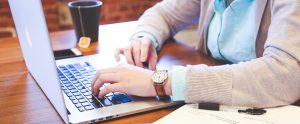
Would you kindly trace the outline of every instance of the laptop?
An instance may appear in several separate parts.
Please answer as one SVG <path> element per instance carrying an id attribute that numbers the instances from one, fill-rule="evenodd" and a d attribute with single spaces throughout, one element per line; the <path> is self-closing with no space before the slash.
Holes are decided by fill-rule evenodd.
<path id="1" fill-rule="evenodd" d="M 15 24 L 26 66 L 30 73 L 54 107 L 65 123 L 88 123 L 102 121 L 138 113 L 161 108 L 181 104 L 178 102 L 172 102 L 171 98 L 163 100 L 159 100 L 155 97 L 147 98 L 132 96 L 123 93 L 117 92 L 110 93 L 102 99 L 98 99 L 92 96 L 91 91 L 91 81 L 94 77 L 97 69 L 115 66 L 117 63 L 113 57 L 113 50 L 109 49 L 105 52 L 100 52 L 100 54 L 59 60 L 54 59 L 53 51 L 42 7 L 41 0 L 9 0 L 10 7 Z M 100 41 L 107 35 L 100 35 L 99 42 L 106 44 Z M 106 50 L 106 46 L 102 48 L 102 50 Z M 114 43 L 106 43 L 111 45 Z M 121 27 L 120 29 L 128 27 Z M 110 54 L 103 54 L 105 53 L 112 53 Z"/>

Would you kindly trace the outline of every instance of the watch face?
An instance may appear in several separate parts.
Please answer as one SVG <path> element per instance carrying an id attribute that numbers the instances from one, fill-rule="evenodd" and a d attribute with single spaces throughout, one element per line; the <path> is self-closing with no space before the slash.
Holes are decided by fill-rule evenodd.
<path id="1" fill-rule="evenodd" d="M 166 80 L 168 76 L 167 71 L 163 70 L 159 71 L 157 71 L 152 75 L 152 79 L 154 83 L 164 83 L 165 79 Z"/>

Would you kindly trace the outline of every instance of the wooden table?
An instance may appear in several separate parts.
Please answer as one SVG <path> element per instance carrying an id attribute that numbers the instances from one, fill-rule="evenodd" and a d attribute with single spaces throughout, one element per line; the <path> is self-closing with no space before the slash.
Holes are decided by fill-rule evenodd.
<path id="1" fill-rule="evenodd" d="M 18 39 L 16 38 L 6 38 L 4 39 L 0 39 L 0 109 L 0 123 L 64 123 L 34 80 L 27 71 L 22 54 Z M 129 36 L 134 28 L 135 23 L 117 24 L 100 26 L 100 34 L 99 43 L 93 43 L 89 48 L 79 49 L 86 55 L 104 52 L 113 52 L 113 49 L 107 49 L 103 48 L 105 42 L 111 42 L 110 44 L 115 47 L 123 46 L 127 44 L 127 39 L 121 39 Z M 211 59 L 199 59 L 206 57 L 192 50 L 192 48 L 188 47 L 183 44 L 177 43 L 171 40 L 167 43 L 165 48 L 161 50 L 159 56 L 165 55 L 158 64 L 161 68 L 169 68 L 172 63 L 182 65 L 186 63 L 216 63 Z M 163 117 L 179 107 L 172 107 L 170 108 L 147 112 L 104 122 L 108 124 L 113 123 L 118 123 L 122 124 L 131 123 L 151 123 Z M 72 29 L 68 31 L 56 32 L 51 34 L 52 45 L 54 50 L 76 47 L 75 35 Z M 115 29 L 121 36 L 117 37 L 112 35 L 111 32 L 116 32 Z"/>
<path id="2" fill-rule="evenodd" d="M 0 123 L 56 123 L 64 123 L 57 113 L 39 87 L 27 71 L 21 51 L 18 40 L 17 38 L 7 38 L 5 39 L 0 39 L 0 114 Z M 195 51 L 191 48 L 183 44 L 170 40 L 161 51 L 159 54 L 160 58 L 158 65 L 159 68 L 169 68 L 173 65 L 197 64 L 202 63 L 212 65 L 221 64 L 208 57 Z M 113 48 L 107 49 L 102 46 L 108 45 L 116 47 L 122 46 L 128 44 L 127 39 L 134 28 L 134 23 L 122 23 L 124 24 L 119 24 L 100 26 L 100 34 L 99 43 L 93 43 L 89 48 L 79 49 L 86 55 L 104 52 L 113 52 Z M 109 124 L 142 123 L 151 123 L 163 117 L 179 107 L 173 107 L 165 109 L 157 110 L 138 114 L 103 122 Z M 76 42 L 74 33 L 71 29 L 70 31 L 57 32 L 50 34 L 54 50 L 76 47 Z M 111 35 L 117 33 L 118 37 Z"/>

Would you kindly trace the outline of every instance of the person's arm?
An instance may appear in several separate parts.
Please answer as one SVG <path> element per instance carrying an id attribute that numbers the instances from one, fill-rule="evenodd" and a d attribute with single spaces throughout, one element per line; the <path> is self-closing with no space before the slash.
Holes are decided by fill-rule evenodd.
<path id="1" fill-rule="evenodd" d="M 229 105 L 238 106 L 269 107 L 292 104 L 292 103 L 297 101 L 300 97 L 300 34 L 299 36 L 300 30 L 300 2 L 297 0 L 275 0 L 272 7 L 272 22 L 269 28 L 269 33 L 264 48 L 265 49 L 262 57 L 249 61 L 231 65 L 216 66 L 196 65 L 189 65 L 187 68 L 187 79 L 186 81 L 187 85 L 185 101 L 188 103 L 213 102 Z"/>
<path id="2" fill-rule="evenodd" d="M 142 15 L 138 21 L 137 27 L 133 35 L 130 40 L 131 42 L 127 47 L 121 48 L 116 49 L 115 58 L 118 62 L 120 59 L 119 55 L 122 54 L 126 56 L 127 63 L 141 67 L 145 67 L 143 66 L 147 64 L 149 69 L 154 70 L 156 65 L 157 59 L 157 51 L 159 50 L 166 39 L 175 34 L 189 25 L 198 23 L 200 12 L 200 0 L 164 0 L 153 7 L 149 9 Z"/>
<path id="3" fill-rule="evenodd" d="M 135 29 L 135 33 L 144 32 L 150 33 L 154 36 L 158 43 L 158 49 L 160 48 L 165 40 L 179 31 L 183 29 L 189 25 L 198 23 L 200 12 L 200 0 L 163 0 L 163 1 L 157 4 L 153 7 L 149 9 L 142 15 L 138 21 L 138 25 L 136 31 Z"/>

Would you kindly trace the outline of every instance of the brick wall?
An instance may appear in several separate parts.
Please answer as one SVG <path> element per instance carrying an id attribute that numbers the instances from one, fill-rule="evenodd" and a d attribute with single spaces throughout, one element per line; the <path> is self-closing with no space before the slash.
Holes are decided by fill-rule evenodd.
<path id="1" fill-rule="evenodd" d="M 49 31 L 59 31 L 60 29 L 59 20 L 58 11 L 57 0 L 42 0 L 42 1 L 44 12 L 45 15 L 48 28 Z"/>
<path id="2" fill-rule="evenodd" d="M 138 18 L 144 11 L 152 6 L 162 0 L 102 0 L 103 4 L 102 8 L 101 9 L 101 16 L 100 23 L 102 24 L 106 24 L 120 22 L 137 20 Z M 42 0 L 44 10 L 49 31 L 55 31 L 68 29 L 72 27 L 71 22 L 69 23 L 60 20 L 65 19 L 70 20 L 68 16 L 67 17 L 66 19 L 64 16 L 59 16 L 58 4 L 63 2 L 66 3 L 66 1 L 72 1 L 70 0 Z M 10 29 L 14 30 L 14 26 L 9 7 L 7 0 L 0 0 L 0 38 L 3 37 L 10 37 L 11 33 L 6 31 L 11 31 Z M 61 11 L 68 11 L 68 9 L 65 9 Z"/>
<path id="3" fill-rule="evenodd" d="M 101 12 L 101 24 L 113 23 L 117 22 L 130 21 L 137 20 L 138 18 L 144 11 L 152 6 L 162 0 L 102 0 L 103 4 Z"/>
<path id="4" fill-rule="evenodd" d="M 12 16 L 11 15 L 10 9 L 8 4 L 8 0 L 0 0 L 0 38 L 3 37 L 8 37 L 12 36 L 11 32 L 10 32 L 11 30 L 8 31 L 8 29 L 14 29 L 14 25 Z M 44 10 L 46 17 L 47 24 L 50 31 L 56 31 L 60 30 L 60 27 L 58 23 L 57 7 L 56 0 L 42 0 L 42 2 Z"/>

